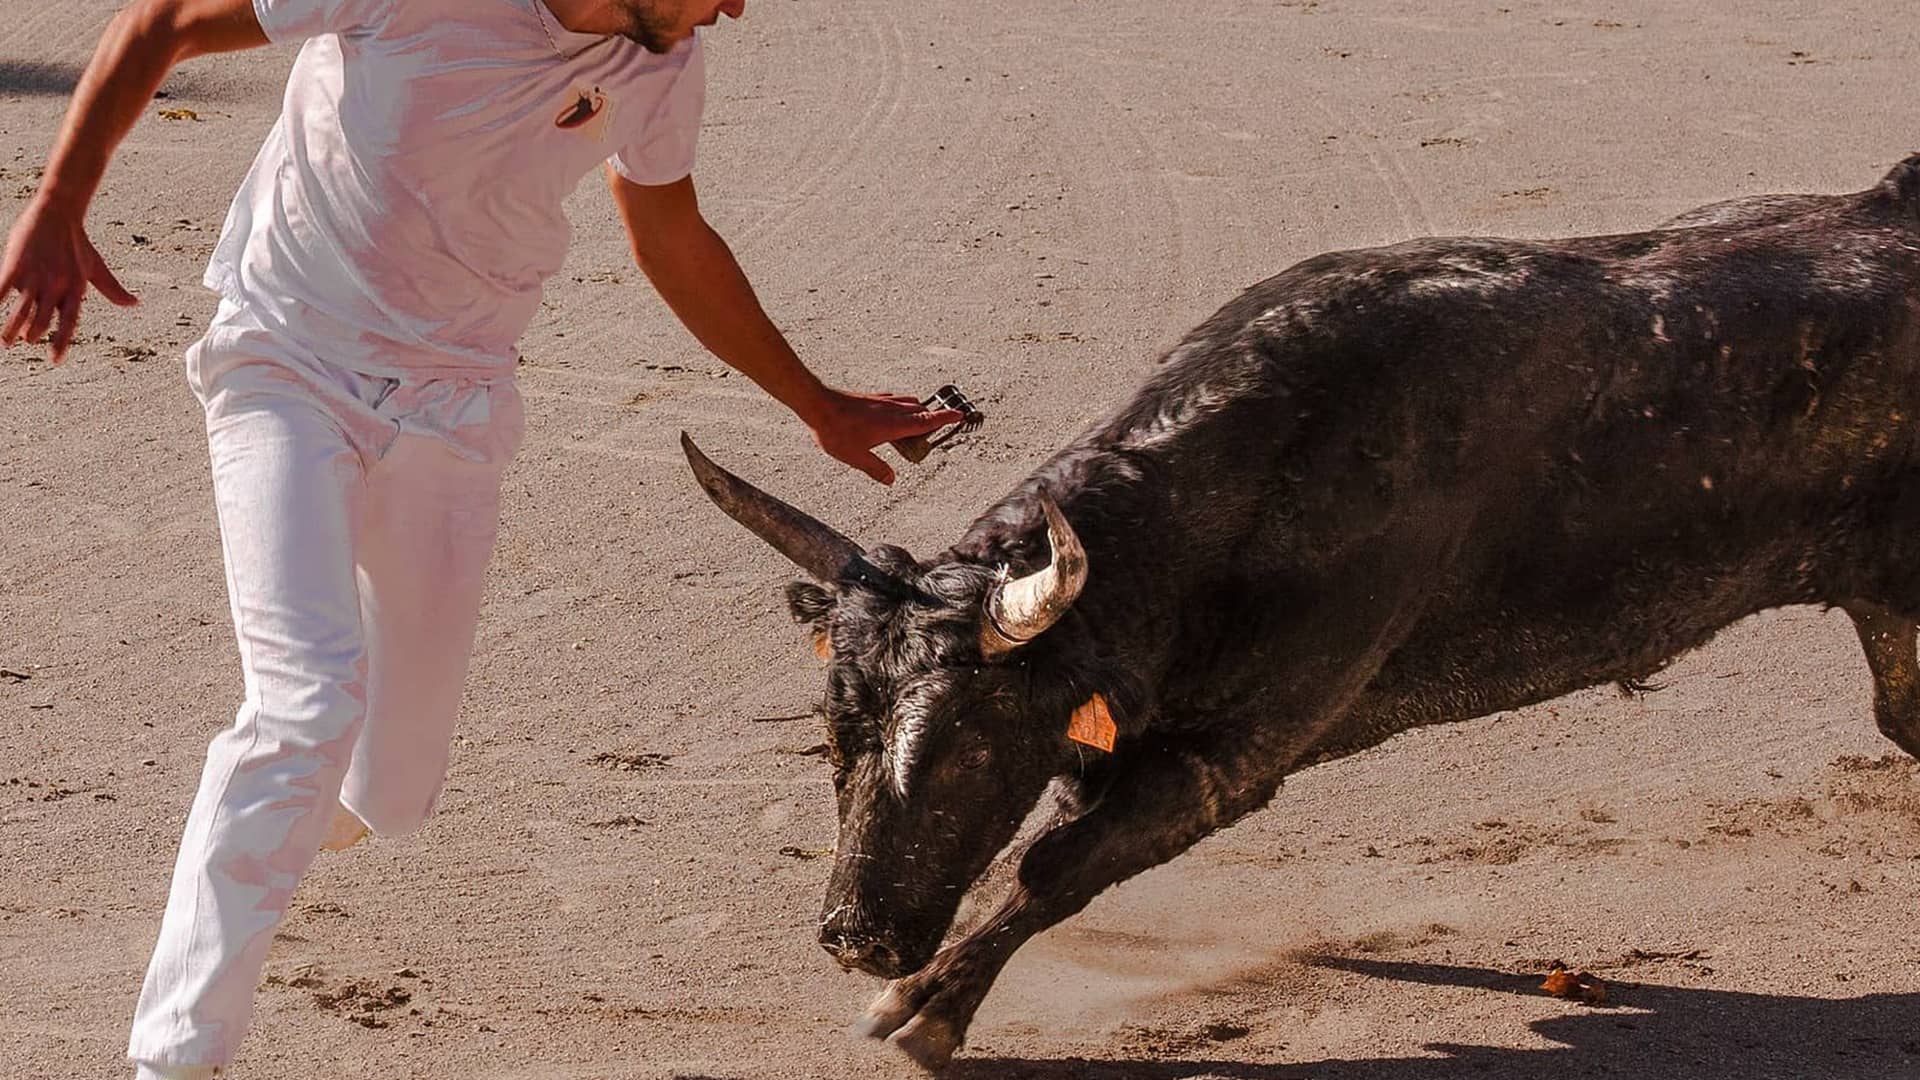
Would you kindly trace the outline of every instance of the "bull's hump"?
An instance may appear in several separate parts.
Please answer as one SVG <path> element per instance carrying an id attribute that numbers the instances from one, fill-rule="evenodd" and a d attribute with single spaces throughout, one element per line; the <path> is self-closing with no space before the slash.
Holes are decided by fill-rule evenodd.
<path id="1" fill-rule="evenodd" d="M 1920 152 L 1903 160 L 1888 173 L 1876 190 L 1910 208 L 1920 208 Z"/>

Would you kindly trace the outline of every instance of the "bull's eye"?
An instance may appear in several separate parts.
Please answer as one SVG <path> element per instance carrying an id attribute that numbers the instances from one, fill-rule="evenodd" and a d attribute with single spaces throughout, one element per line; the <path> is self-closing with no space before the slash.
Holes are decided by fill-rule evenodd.
<path id="1" fill-rule="evenodd" d="M 959 759 L 959 763 L 962 769 L 971 771 L 983 768 L 988 764 L 991 756 L 990 748 L 984 744 L 980 744 L 966 750 Z"/>

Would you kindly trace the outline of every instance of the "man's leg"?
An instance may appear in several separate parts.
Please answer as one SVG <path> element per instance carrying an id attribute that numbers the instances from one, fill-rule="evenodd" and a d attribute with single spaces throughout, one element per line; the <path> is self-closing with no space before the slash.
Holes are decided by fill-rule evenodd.
<path id="1" fill-rule="evenodd" d="M 350 836 L 357 819 L 380 836 L 402 835 L 419 827 L 432 811 L 444 781 L 451 739 L 467 672 L 486 571 L 497 532 L 501 476 L 521 437 L 519 393 L 511 383 L 487 385 L 436 379 L 423 385 L 403 382 L 378 410 L 398 422 L 402 431 L 368 475 L 368 495 L 359 552 L 360 599 L 369 653 L 369 708 L 339 800 L 351 814 L 334 829 L 333 842 Z"/>
<path id="2" fill-rule="evenodd" d="M 328 401 L 342 392 L 280 363 L 223 354 L 210 334 L 189 362 L 206 409 L 212 473 L 246 694 L 233 725 L 212 740 L 200 786 L 185 828 L 163 923 L 133 1025 L 128 1056 L 149 1066 L 218 1065 L 231 1058 L 248 1024 L 252 996 L 277 924 L 320 843 L 366 709 L 366 663 L 353 558 L 364 490 L 364 464 Z"/>

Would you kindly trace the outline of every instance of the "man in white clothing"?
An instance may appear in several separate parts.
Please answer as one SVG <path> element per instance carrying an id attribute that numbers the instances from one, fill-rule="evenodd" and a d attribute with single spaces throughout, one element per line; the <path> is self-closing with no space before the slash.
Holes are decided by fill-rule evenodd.
<path id="1" fill-rule="evenodd" d="M 0 342 L 50 340 L 55 363 L 66 354 L 89 286 L 119 304 L 134 304 L 87 238 L 84 215 L 112 154 L 174 64 L 190 56 L 300 40 L 282 111 L 234 202 L 204 282 L 221 296 L 211 328 L 187 353 L 188 382 L 205 409 L 213 479 L 246 696 L 233 725 L 215 738 L 182 841 L 163 924 L 133 1025 L 129 1054 L 143 1078 L 206 1077 L 234 1056 L 275 927 L 318 848 L 417 828 L 438 798 L 498 515 L 500 475 L 521 438 L 515 343 L 564 257 L 568 233 L 560 203 L 586 173 L 603 164 L 639 264 L 677 315 L 707 347 L 798 414 L 827 453 L 887 483 L 893 476 L 872 448 L 958 420 L 907 398 L 835 391 L 809 372 L 765 315 L 727 246 L 701 217 L 691 176 L 705 85 L 698 27 L 741 14 L 746 0 L 140 0 L 114 18 L 80 84 L 38 192 L 12 228 L 0 272 L 0 302 L 16 299 Z"/>

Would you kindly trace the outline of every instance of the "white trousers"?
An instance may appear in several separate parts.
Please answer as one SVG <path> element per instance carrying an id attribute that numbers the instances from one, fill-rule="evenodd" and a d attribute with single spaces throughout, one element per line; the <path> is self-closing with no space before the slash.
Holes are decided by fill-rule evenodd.
<path id="1" fill-rule="evenodd" d="M 129 1058 L 153 1066 L 220 1065 L 231 1059 L 248 1023 L 252 1000 L 276 927 L 340 805 L 382 836 L 409 832 L 426 820 L 441 790 L 488 561 L 496 536 L 501 475 L 520 440 L 523 418 L 518 390 L 507 380 L 383 378 L 339 369 L 232 303 L 223 303 L 208 334 L 187 352 L 188 381 L 205 408 L 214 488 L 245 695 L 233 724 L 214 737 L 180 847 L 162 925 L 132 1026 Z"/>

